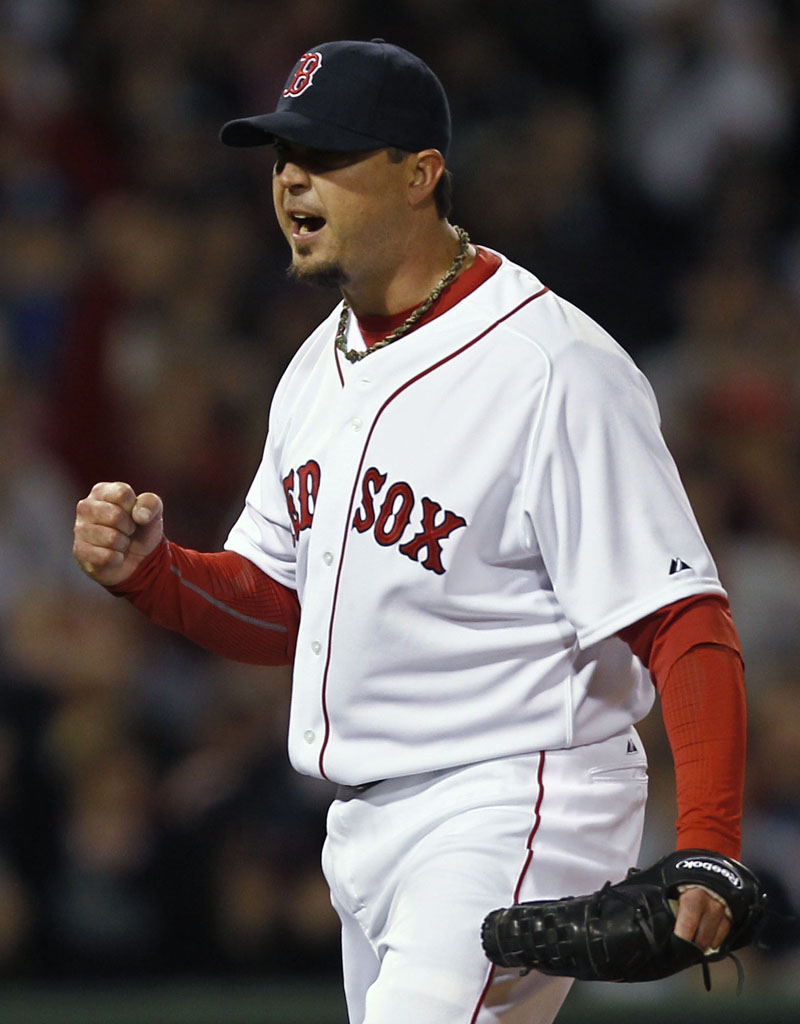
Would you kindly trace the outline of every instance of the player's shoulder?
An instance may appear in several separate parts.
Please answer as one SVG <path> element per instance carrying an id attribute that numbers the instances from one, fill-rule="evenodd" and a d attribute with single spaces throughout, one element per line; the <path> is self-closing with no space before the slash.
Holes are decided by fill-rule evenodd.
<path id="1" fill-rule="evenodd" d="M 544 363 L 568 373 L 577 373 L 605 367 L 610 372 L 623 370 L 637 372 L 633 359 L 611 334 L 586 312 L 551 289 L 530 271 L 502 256 L 502 262 L 494 279 L 494 287 L 500 305 L 515 311 L 502 322 L 501 326 L 506 335 L 518 337 L 538 352 Z"/>

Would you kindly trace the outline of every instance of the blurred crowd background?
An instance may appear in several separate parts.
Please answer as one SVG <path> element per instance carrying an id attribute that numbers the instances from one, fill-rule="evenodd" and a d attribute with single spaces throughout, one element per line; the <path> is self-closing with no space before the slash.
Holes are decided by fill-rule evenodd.
<path id="1" fill-rule="evenodd" d="M 286 280 L 287 250 L 272 220 L 270 150 L 230 151 L 216 140 L 224 120 L 272 109 L 290 68 L 304 50 L 327 39 L 383 37 L 421 54 L 445 82 L 454 116 L 455 219 L 478 241 L 520 262 L 611 330 L 649 375 L 661 404 L 665 429 L 730 597 L 745 652 L 750 696 L 750 741 L 744 859 L 765 876 L 775 907 L 787 914 L 800 905 L 800 9 L 794 0 L 509 0 L 499 6 L 466 0 L 0 0 L 0 975 L 6 979 L 133 978 L 156 974 L 253 975 L 339 971 L 338 931 L 318 865 L 329 788 L 291 773 L 284 750 L 289 675 L 225 663 L 154 627 L 83 577 L 70 558 L 73 507 L 97 479 L 122 479 L 165 496 L 169 537 L 205 551 L 221 547 L 259 460 L 273 387 L 301 339 L 338 300 Z M 652 797 L 643 863 L 671 848 L 674 814 L 670 757 L 656 713 L 644 725 L 652 762 Z M 800 925 L 776 919 L 770 955 L 748 954 L 772 984 L 799 985 Z"/>

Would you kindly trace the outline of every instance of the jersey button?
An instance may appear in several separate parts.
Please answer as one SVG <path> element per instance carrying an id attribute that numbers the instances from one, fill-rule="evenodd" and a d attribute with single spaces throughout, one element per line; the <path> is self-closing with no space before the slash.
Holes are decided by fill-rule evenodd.
<path id="1" fill-rule="evenodd" d="M 351 421 L 352 428 L 357 432 L 361 430 L 363 426 L 363 420 L 357 417 Z"/>
<path id="2" fill-rule="evenodd" d="M 323 561 L 326 565 L 330 565 L 333 563 L 334 557 L 330 551 L 327 551 L 322 555 Z"/>
<path id="3" fill-rule="evenodd" d="M 304 739 L 307 744 L 312 744 L 315 740 L 315 733 L 311 730 L 307 730 L 304 734 Z"/>
<path id="4" fill-rule="evenodd" d="M 313 641 L 311 644 L 311 649 L 314 654 L 318 655 L 321 653 L 322 647 L 321 643 L 318 641 Z"/>

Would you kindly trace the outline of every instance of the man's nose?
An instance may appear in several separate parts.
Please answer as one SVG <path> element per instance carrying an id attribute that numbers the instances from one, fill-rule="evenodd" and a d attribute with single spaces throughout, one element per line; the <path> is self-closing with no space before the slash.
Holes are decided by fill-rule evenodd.
<path id="1" fill-rule="evenodd" d="M 300 164 L 296 163 L 288 159 L 286 159 L 276 164 L 276 176 L 284 188 L 294 193 L 304 190 L 310 186 L 310 179 L 308 173 Z"/>

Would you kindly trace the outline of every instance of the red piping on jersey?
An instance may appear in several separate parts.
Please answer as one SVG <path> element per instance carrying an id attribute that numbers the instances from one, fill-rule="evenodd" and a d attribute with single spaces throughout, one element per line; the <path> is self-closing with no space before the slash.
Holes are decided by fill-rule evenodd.
<path id="1" fill-rule="evenodd" d="M 528 851 L 514 891 L 513 904 L 518 903 L 521 887 L 531 862 L 533 854 L 533 841 L 541 822 L 541 806 L 544 794 L 543 775 L 546 757 L 545 751 L 541 751 L 539 755 L 539 765 L 537 777 L 538 794 L 534 809 L 534 823 L 526 843 Z M 476 1024 L 477 1018 L 486 998 L 494 978 L 496 967 L 493 963 L 485 984 L 470 1020 L 470 1024 Z"/>
<path id="2" fill-rule="evenodd" d="M 462 354 L 527 305 L 549 291 L 549 287 L 544 287 L 524 300 L 460 348 L 436 362 L 410 379 L 389 396 L 377 412 L 365 440 L 361 458 L 356 473 L 345 525 L 333 596 L 328 635 L 327 652 L 323 676 L 321 700 L 323 717 L 325 725 L 325 734 L 318 761 L 319 771 L 323 778 L 328 778 L 324 768 L 324 758 L 330 738 L 330 719 L 327 704 L 327 684 L 332 648 L 332 639 L 333 627 L 346 545 L 351 529 L 353 511 L 358 485 L 371 438 L 377 424 L 384 411 L 402 392 L 427 375 Z"/>

